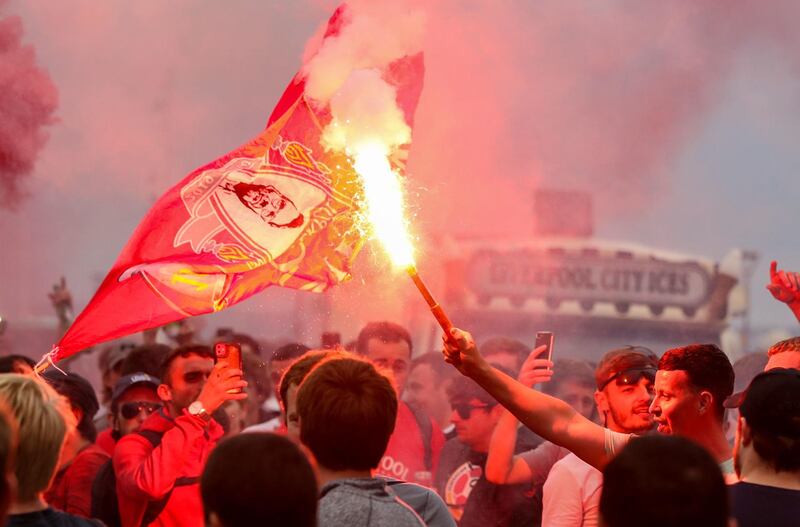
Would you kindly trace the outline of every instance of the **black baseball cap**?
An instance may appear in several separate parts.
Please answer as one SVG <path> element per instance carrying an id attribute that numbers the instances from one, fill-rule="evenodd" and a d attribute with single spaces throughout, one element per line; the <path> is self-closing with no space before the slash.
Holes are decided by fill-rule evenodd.
<path id="1" fill-rule="evenodd" d="M 782 436 L 795 439 L 800 439 L 800 370 L 783 368 L 774 368 L 756 376 L 744 392 L 730 397 L 723 404 L 728 408 L 739 408 L 741 415 L 746 419 L 749 426 L 756 430 L 776 436 Z"/>
<path id="2" fill-rule="evenodd" d="M 626 347 L 609 351 L 603 356 L 595 370 L 595 379 L 598 390 L 602 389 L 612 379 L 619 374 L 629 370 L 652 371 L 653 377 L 658 368 L 658 358 L 652 350 L 642 346 L 626 346 Z"/>
<path id="3" fill-rule="evenodd" d="M 125 392 L 130 388 L 137 385 L 145 384 L 157 388 L 160 384 L 160 380 L 146 373 L 140 372 L 127 375 L 120 378 L 115 385 L 112 393 L 111 402 L 113 403 Z"/>

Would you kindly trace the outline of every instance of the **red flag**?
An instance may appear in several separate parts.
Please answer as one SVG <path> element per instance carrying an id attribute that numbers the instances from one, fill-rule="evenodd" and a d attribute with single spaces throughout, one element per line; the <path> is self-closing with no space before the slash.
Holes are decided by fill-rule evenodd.
<path id="1" fill-rule="evenodd" d="M 304 80 L 300 73 L 290 83 L 269 118 L 266 129 L 249 143 L 198 169 L 165 193 L 140 223 L 93 298 L 46 359 L 58 361 L 92 345 L 191 316 L 218 311 L 243 300 L 271 285 L 320 292 L 348 278 L 350 265 L 359 250 L 362 237 L 354 224 L 355 196 L 361 186 L 348 158 L 341 154 L 324 150 L 320 144 L 321 131 L 330 120 L 328 109 L 315 107 L 304 95 Z M 421 54 L 397 60 L 384 69 L 384 80 L 396 87 L 398 102 L 410 124 L 421 88 L 423 65 Z M 328 24 L 326 38 L 337 35 L 344 21 L 344 6 L 337 9 Z"/>

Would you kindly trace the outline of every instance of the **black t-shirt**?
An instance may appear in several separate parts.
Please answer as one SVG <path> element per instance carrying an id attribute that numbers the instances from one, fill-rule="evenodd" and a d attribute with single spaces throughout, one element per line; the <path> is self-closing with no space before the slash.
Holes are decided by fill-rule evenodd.
<path id="1" fill-rule="evenodd" d="M 435 480 L 435 487 L 447 505 L 460 527 L 509 527 L 524 526 L 528 527 L 535 524 L 535 509 L 530 485 L 495 485 L 485 479 L 484 472 L 487 454 L 474 451 L 456 438 L 447 442 L 442 451 Z"/>
<path id="2" fill-rule="evenodd" d="M 44 510 L 21 514 L 17 514 L 8 516 L 6 527 L 104 527 L 103 523 L 97 520 L 91 520 L 76 516 L 50 508 Z"/>
<path id="3" fill-rule="evenodd" d="M 737 520 L 738 527 L 797 527 L 800 523 L 800 491 L 744 482 L 740 482 L 729 486 L 731 501 L 732 516 Z"/>

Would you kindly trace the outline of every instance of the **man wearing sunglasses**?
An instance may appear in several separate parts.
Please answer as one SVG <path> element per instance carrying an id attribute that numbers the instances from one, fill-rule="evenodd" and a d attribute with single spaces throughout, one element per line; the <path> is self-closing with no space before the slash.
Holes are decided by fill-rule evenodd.
<path id="1" fill-rule="evenodd" d="M 594 399 L 603 426 L 615 432 L 626 434 L 645 434 L 653 428 L 653 419 L 649 411 L 654 393 L 654 383 L 659 359 L 652 351 L 643 347 L 628 346 L 624 348 L 607 352 L 602 358 L 594 373 L 596 388 Z M 599 505 L 603 478 L 601 472 L 571 453 L 553 465 L 543 488 L 542 525 L 550 527 L 577 527 L 597 524 L 599 517 Z"/>
<path id="2" fill-rule="evenodd" d="M 111 400 L 111 437 L 114 441 L 109 454 L 113 455 L 113 450 L 120 438 L 138 430 L 147 417 L 152 413 L 162 407 L 162 402 L 158 396 L 157 389 L 160 383 L 159 379 L 145 373 L 140 372 L 124 376 L 115 385 Z"/>
<path id="3" fill-rule="evenodd" d="M 660 433 L 680 435 L 692 440 L 704 447 L 720 465 L 729 482 L 734 481 L 731 447 L 725 438 L 723 426 L 724 410 L 723 403 L 733 390 L 733 369 L 727 356 L 716 346 L 709 344 L 694 344 L 669 350 L 661 357 L 654 385 L 655 395 L 649 409 Z M 635 435 L 615 432 L 589 421 L 564 402 L 529 388 L 490 366 L 480 354 L 471 334 L 454 328 L 451 339 L 444 339 L 445 360 L 455 365 L 461 373 L 471 378 L 491 394 L 529 428 L 543 437 L 568 449 L 595 468 L 601 469 Z"/>
<path id="4" fill-rule="evenodd" d="M 533 525 L 533 508 L 531 498 L 527 493 L 528 485 L 494 485 L 485 478 L 485 465 L 493 432 L 503 410 L 496 400 L 469 379 L 457 377 L 452 382 L 448 390 L 452 412 L 451 420 L 455 427 L 456 437 L 447 442 L 443 448 L 435 480 L 435 485 L 460 527 L 483 526 Z"/>
<path id="5" fill-rule="evenodd" d="M 177 348 L 168 355 L 163 363 L 157 393 L 164 406 L 147 417 L 138 431 L 121 438 L 115 450 L 113 461 L 121 522 L 123 527 L 137 527 L 141 525 L 154 525 L 160 527 L 203 525 L 204 517 L 198 481 L 208 456 L 223 432 L 222 427 L 210 416 L 228 400 L 241 400 L 247 397 L 243 390 L 247 385 L 240 369 L 231 368 L 224 362 L 215 364 L 213 352 L 209 346 L 189 345 Z M 150 409 L 143 405 L 139 412 L 145 412 Z M 129 407 L 129 416 L 135 409 Z"/>

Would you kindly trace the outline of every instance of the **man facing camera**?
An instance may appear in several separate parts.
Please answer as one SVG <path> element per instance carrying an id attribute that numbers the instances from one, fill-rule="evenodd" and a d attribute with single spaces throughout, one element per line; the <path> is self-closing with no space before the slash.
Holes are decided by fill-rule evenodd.
<path id="1" fill-rule="evenodd" d="M 203 525 L 203 510 L 199 492 L 198 478 L 212 449 L 223 433 L 222 427 L 210 416 L 227 401 L 245 399 L 246 395 L 240 390 L 248 384 L 241 379 L 242 370 L 227 367 L 224 363 L 214 364 L 213 351 L 207 346 L 191 345 L 175 349 L 164 361 L 157 392 L 165 407 L 149 415 L 138 431 L 122 437 L 116 447 L 113 458 L 120 515 L 123 527 L 136 527 L 140 525 L 171 526 L 192 526 Z"/>
<path id="2" fill-rule="evenodd" d="M 387 448 L 378 468 L 378 474 L 430 486 L 438 462 L 440 453 L 444 443 L 444 434 L 428 415 L 400 401 L 398 406 L 396 423 Z M 400 325 L 390 322 L 370 322 L 360 332 L 357 341 L 357 352 L 371 361 L 380 369 L 390 372 L 398 399 L 403 392 L 410 372 L 412 350 L 412 341 L 409 332 Z"/>

